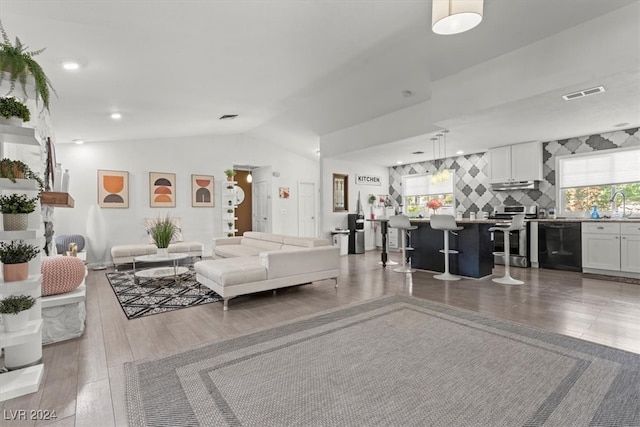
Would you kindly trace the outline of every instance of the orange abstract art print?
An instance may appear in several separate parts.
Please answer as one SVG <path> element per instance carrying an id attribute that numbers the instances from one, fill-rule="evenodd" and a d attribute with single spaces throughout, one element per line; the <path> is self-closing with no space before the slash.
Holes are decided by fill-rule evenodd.
<path id="1" fill-rule="evenodd" d="M 150 207 L 176 207 L 176 191 L 175 193 L 176 175 L 173 173 L 165 173 L 149 172 L 149 184 L 150 188 L 149 192 L 150 196 Z"/>
<path id="2" fill-rule="evenodd" d="M 98 187 L 97 191 L 98 197 L 98 205 L 102 208 L 129 208 L 129 198 L 128 194 L 129 176 L 128 172 L 124 171 L 98 170 Z"/>

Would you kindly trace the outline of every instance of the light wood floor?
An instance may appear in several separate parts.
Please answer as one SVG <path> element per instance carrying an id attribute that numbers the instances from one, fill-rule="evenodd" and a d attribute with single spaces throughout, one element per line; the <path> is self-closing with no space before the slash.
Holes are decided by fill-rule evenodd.
<path id="1" fill-rule="evenodd" d="M 373 251 L 365 254 L 342 257 L 342 272 L 337 290 L 330 280 L 283 290 L 274 295 L 270 292 L 236 298 L 230 301 L 230 310 L 224 313 L 220 302 L 134 320 L 126 319 L 105 277 L 104 272 L 90 272 L 87 278 L 87 317 L 85 334 L 80 338 L 43 347 L 45 370 L 43 382 L 38 392 L 2 403 L 1 426 L 21 425 L 96 426 L 127 425 L 124 389 L 123 363 L 170 353 L 213 340 L 232 336 L 302 316 L 388 294 L 411 295 L 483 313 L 626 350 L 640 353 L 640 285 L 629 284 L 585 278 L 579 273 L 530 269 L 512 269 L 512 275 L 525 281 L 525 286 L 509 287 L 492 283 L 490 279 L 443 282 L 432 279 L 433 273 L 420 271 L 408 276 L 378 266 L 379 252 Z M 56 421 L 32 421 L 10 422 L 11 411 L 37 409 L 57 412 Z M 497 266 L 494 273 L 501 274 L 503 269 Z"/>

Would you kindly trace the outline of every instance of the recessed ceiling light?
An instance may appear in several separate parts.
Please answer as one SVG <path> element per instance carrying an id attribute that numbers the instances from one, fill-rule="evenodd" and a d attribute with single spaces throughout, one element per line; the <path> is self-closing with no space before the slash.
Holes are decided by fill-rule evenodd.
<path id="1" fill-rule="evenodd" d="M 238 115 L 236 114 L 226 114 L 219 117 L 219 120 L 232 120 L 238 117 Z"/>
<path id="2" fill-rule="evenodd" d="M 63 61 L 61 64 L 64 69 L 67 70 L 76 70 L 80 68 L 80 64 L 78 62 L 71 60 L 66 60 L 68 61 Z"/>
<path id="3" fill-rule="evenodd" d="M 115 120 L 118 120 L 122 118 L 122 114 L 118 112 L 113 112 L 115 113 L 111 113 L 110 117 Z"/>
<path id="4" fill-rule="evenodd" d="M 403 161 L 398 160 L 400 161 L 395 162 L 399 165 L 403 163 Z"/>
<path id="5" fill-rule="evenodd" d="M 624 123 L 619 123 L 613 126 L 616 127 L 624 127 L 629 125 L 629 123 L 627 122 L 622 122 Z"/>
<path id="6" fill-rule="evenodd" d="M 74 143 L 79 145 L 84 144 L 85 141 L 81 139 L 75 139 L 71 142 L 75 142 Z"/>
<path id="7" fill-rule="evenodd" d="M 464 154 L 464 151 L 463 150 L 459 150 L 455 153 L 458 155 L 460 155 Z"/>

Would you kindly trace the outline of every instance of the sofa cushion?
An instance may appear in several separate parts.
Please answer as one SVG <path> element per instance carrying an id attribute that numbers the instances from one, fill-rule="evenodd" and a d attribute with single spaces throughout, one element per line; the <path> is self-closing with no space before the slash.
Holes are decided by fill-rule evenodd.
<path id="1" fill-rule="evenodd" d="M 85 275 L 85 269 L 84 262 L 80 259 L 76 257 L 66 256 L 57 256 L 53 257 L 44 257 L 41 264 L 42 284 L 42 296 L 61 294 L 69 292 L 77 288 L 83 282 Z"/>
<path id="2" fill-rule="evenodd" d="M 267 272 L 266 267 L 262 265 L 257 257 L 239 257 L 233 258 L 199 261 L 194 264 L 195 272 L 223 286 L 231 286 L 246 283 L 267 280 Z"/>
<path id="3" fill-rule="evenodd" d="M 273 279 L 291 276 L 301 275 L 328 270 L 333 270 L 339 268 L 340 262 L 339 247 L 327 246 L 316 248 L 304 248 L 292 251 L 284 251 L 264 252 L 259 255 L 260 262 L 267 270 L 269 279 Z"/>
<path id="4" fill-rule="evenodd" d="M 309 237 L 284 236 L 283 244 L 285 245 L 307 247 L 312 247 L 329 246 L 330 242 L 328 239 Z"/>
<path id="5" fill-rule="evenodd" d="M 76 243 L 78 252 L 84 250 L 85 246 L 85 240 L 83 236 L 76 234 L 71 235 L 61 235 L 55 237 L 55 241 L 56 249 L 58 254 L 65 254 L 65 252 L 70 250 L 68 245 L 71 243 Z"/>
<path id="6" fill-rule="evenodd" d="M 253 248 L 257 248 L 263 251 L 280 250 L 282 244 L 280 243 L 264 240 L 257 240 L 257 239 L 242 237 L 240 244 L 242 246 L 249 246 Z"/>
<path id="7" fill-rule="evenodd" d="M 263 250 L 260 248 L 254 247 L 247 245 L 242 246 L 240 245 L 221 245 L 215 247 L 214 252 L 216 256 L 225 258 L 240 257 L 253 257 L 259 255 Z"/>
<path id="8" fill-rule="evenodd" d="M 266 241 L 282 244 L 285 236 L 284 235 L 268 233 L 262 232 L 248 231 L 243 233 L 243 237 L 251 239 Z"/>

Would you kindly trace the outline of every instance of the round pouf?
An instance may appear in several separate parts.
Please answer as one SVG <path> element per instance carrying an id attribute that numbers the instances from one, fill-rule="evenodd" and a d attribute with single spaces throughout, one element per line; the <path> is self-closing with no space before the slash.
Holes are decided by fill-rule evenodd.
<path id="1" fill-rule="evenodd" d="M 41 265 L 42 283 L 42 294 L 43 296 L 60 294 L 70 292 L 79 286 L 83 281 L 85 274 L 85 268 L 83 260 L 75 257 L 61 256 L 44 258 Z"/>

